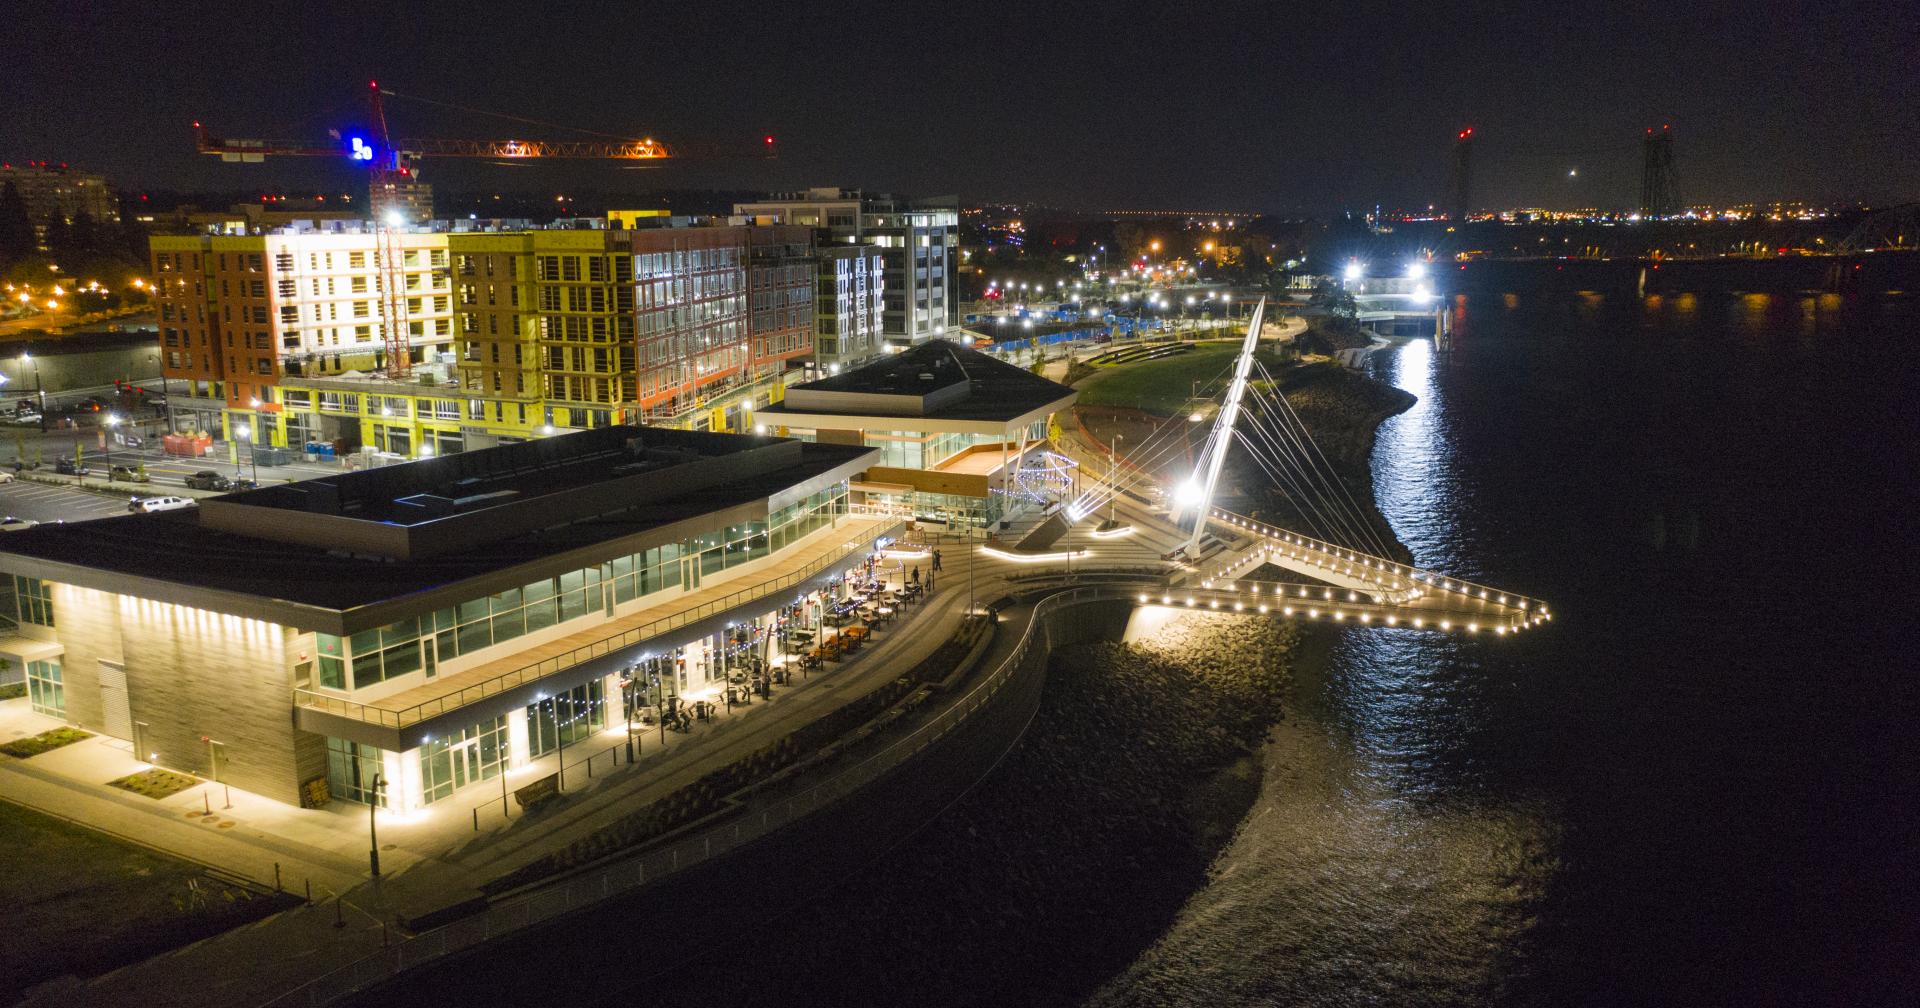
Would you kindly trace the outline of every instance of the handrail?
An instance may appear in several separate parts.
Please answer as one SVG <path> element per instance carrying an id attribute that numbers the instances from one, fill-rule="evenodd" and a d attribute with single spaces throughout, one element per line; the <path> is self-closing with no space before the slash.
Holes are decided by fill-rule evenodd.
<path id="1" fill-rule="evenodd" d="M 918 754 L 981 708 L 1022 667 L 1032 653 L 1035 632 L 1048 612 L 1069 602 L 1128 597 L 1114 586 L 1070 588 L 1038 601 L 1015 649 L 983 680 L 938 715 L 893 742 L 798 793 L 757 810 L 742 806 L 708 829 L 655 848 L 614 856 L 607 861 L 527 892 L 502 899 L 482 911 L 422 933 L 316 977 L 267 1001 L 268 1006 L 318 1006 L 331 1004 L 410 969 L 481 944 L 489 940 L 598 903 L 620 893 L 725 854 L 832 804 Z"/>
<path id="2" fill-rule="evenodd" d="M 1328 619 L 1338 622 L 1350 615 L 1361 617 L 1358 622 L 1370 625 L 1376 621 L 1385 626 L 1443 630 L 1459 628 L 1472 633 L 1484 628 L 1499 634 L 1519 631 L 1537 623 L 1543 616 L 1519 610 L 1510 614 L 1490 613 L 1484 614 L 1412 609 L 1379 602 L 1288 596 L 1284 589 L 1304 586 L 1281 584 L 1272 596 L 1248 596 L 1220 589 L 1161 587 L 1135 591 L 1136 603 L 1246 614 L 1270 614 L 1277 610 L 1279 615 L 1307 619 Z M 1339 591 L 1344 589 L 1315 588 L 1324 591 Z"/>
<path id="3" fill-rule="evenodd" d="M 1509 600 L 1501 604 L 1513 605 L 1525 611 L 1538 612 L 1546 610 L 1543 602 L 1520 594 L 1479 584 L 1439 572 L 1404 564 L 1327 542 L 1216 507 L 1212 509 L 1212 517 L 1229 525 L 1288 542 L 1293 542 L 1349 559 L 1372 560 L 1371 569 L 1392 570 L 1434 588 L 1490 601 L 1500 598 Z"/>
<path id="4" fill-rule="evenodd" d="M 635 644 L 714 614 L 750 602 L 799 583 L 843 561 L 854 551 L 832 553 L 786 574 L 735 591 L 718 598 L 499 675 L 472 686 L 398 710 L 385 708 L 298 688 L 293 691 L 295 705 L 336 714 L 379 726 L 399 728 L 439 715 Z M 880 537 L 889 535 L 899 527 L 879 532 Z"/>

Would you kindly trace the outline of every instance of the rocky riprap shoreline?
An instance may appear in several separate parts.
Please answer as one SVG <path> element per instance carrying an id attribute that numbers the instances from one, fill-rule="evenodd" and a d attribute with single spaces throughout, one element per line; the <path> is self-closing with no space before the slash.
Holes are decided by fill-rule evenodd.
<path id="1" fill-rule="evenodd" d="M 1216 614 L 1182 614 L 1142 644 L 1099 643 L 1066 647 L 1053 655 L 1041 708 L 1021 742 L 978 788 L 903 846 L 835 893 L 767 926 L 774 939 L 754 942 L 755 956 L 699 975 L 684 991 L 653 988 L 649 996 L 714 1003 L 980 1005 L 1075 1004 L 1127 965 L 1168 926 L 1191 893 L 1205 885 L 1209 866 L 1254 800 L 1259 784 L 1255 752 L 1277 720 L 1300 631 L 1284 624 Z"/>

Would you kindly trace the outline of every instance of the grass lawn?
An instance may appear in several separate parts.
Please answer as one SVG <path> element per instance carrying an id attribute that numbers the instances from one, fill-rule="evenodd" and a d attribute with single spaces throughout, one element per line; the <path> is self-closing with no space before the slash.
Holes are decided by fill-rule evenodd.
<path id="1" fill-rule="evenodd" d="M 152 768 L 108 782 L 109 785 L 156 799 L 164 798 L 201 783 L 197 778 L 158 768 Z"/>
<path id="2" fill-rule="evenodd" d="M 0 990 L 17 994 L 32 985 L 65 974 L 91 976 L 235 927 L 298 903 L 291 895 L 256 895 L 211 879 L 202 868 L 0 800 L 0 907 L 5 908 L 7 941 L 0 942 Z"/>
<path id="3" fill-rule="evenodd" d="M 1200 346 L 1189 352 L 1157 360 L 1119 365 L 1101 370 L 1081 388 L 1078 405 L 1135 408 L 1168 417 L 1182 411 L 1194 391 L 1194 382 L 1199 381 L 1202 395 L 1218 396 L 1225 386 L 1238 351 L 1234 344 L 1222 342 Z"/>
<path id="4" fill-rule="evenodd" d="M 32 736 L 11 741 L 0 745 L 0 752 L 13 757 L 25 759 L 92 737 L 91 733 L 68 727 L 61 727 Z"/>

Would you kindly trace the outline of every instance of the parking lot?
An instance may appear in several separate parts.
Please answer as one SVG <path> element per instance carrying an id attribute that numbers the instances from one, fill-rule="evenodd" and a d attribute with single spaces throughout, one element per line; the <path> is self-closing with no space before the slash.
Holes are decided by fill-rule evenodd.
<path id="1" fill-rule="evenodd" d="M 38 522 L 59 521 L 78 521 L 127 514 L 127 495 L 108 495 L 61 486 L 55 486 L 16 480 L 0 486 L 0 516 L 18 517 Z"/>

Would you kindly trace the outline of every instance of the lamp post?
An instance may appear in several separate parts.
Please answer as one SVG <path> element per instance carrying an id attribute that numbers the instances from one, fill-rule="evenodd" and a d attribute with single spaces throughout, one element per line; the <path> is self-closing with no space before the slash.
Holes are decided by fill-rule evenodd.
<path id="1" fill-rule="evenodd" d="M 1116 433 L 1110 445 L 1109 491 L 1110 495 L 1109 525 L 1117 528 L 1117 499 L 1118 493 L 1117 446 L 1123 436 Z"/>
<path id="2" fill-rule="evenodd" d="M 32 359 L 30 354 L 23 351 L 22 357 L 23 366 L 31 362 L 34 370 L 36 395 L 38 403 L 39 426 L 42 433 L 47 432 L 46 408 L 45 395 L 37 360 Z"/>
<path id="3" fill-rule="evenodd" d="M 249 458 L 252 468 L 252 480 L 257 483 L 257 457 L 251 437 L 252 431 L 249 425 L 242 424 L 237 427 L 235 432 L 238 438 L 247 444 Z M 236 472 L 236 480 L 239 476 L 239 464 L 237 454 L 234 461 Z"/>
<path id="4" fill-rule="evenodd" d="M 112 454 L 113 440 L 121 419 L 115 414 L 109 413 L 105 418 L 105 424 L 108 430 L 102 441 L 102 446 L 105 450 L 109 481 L 111 481 L 113 466 Z"/>
<path id="5" fill-rule="evenodd" d="M 634 671 L 629 671 L 627 675 L 622 679 L 621 684 L 625 693 L 625 710 L 627 726 L 626 741 L 626 753 L 628 764 L 633 763 L 635 759 L 633 721 L 633 710 L 637 699 L 635 686 Z"/>
<path id="6" fill-rule="evenodd" d="M 969 598 L 968 613 L 969 619 L 975 615 L 975 578 L 974 571 L 977 564 L 978 550 L 974 543 L 971 534 L 968 538 L 968 582 Z"/>
<path id="7" fill-rule="evenodd" d="M 379 850 L 377 839 L 377 810 L 387 784 L 382 773 L 377 771 L 371 783 L 371 793 L 369 801 L 369 829 L 370 845 L 369 852 L 371 876 L 377 880 L 380 875 Z"/>

